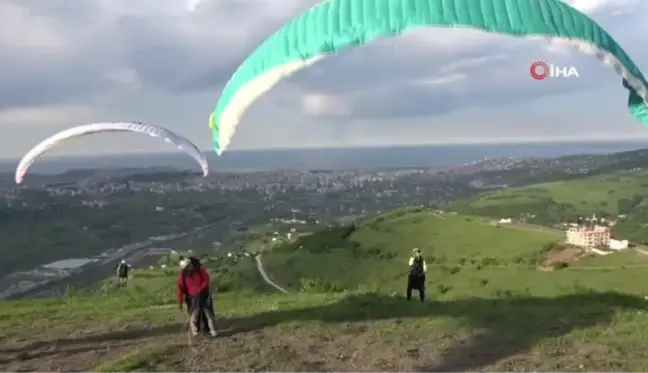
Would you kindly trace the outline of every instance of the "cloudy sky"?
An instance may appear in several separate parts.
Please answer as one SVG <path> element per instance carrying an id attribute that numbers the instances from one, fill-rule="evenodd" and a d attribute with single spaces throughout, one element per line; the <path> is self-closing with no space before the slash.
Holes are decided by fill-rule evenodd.
<path id="1" fill-rule="evenodd" d="M 470 31 L 430 29 L 388 39 L 329 58 L 280 84 L 251 107 L 229 149 L 284 147 L 324 147 L 543 139 L 554 138 L 648 138 L 648 131 L 626 113 L 627 95 L 615 73 L 599 64 L 594 58 L 545 44 Z M 211 145 L 207 120 L 227 79 L 244 57 L 286 20 L 314 4 L 316 0 L 204 0 L 192 11 L 187 11 L 189 0 L 0 0 L 0 143 L 0 158 L 19 156 L 44 137 L 70 126 L 96 121 L 137 120 L 161 125 L 180 132 L 207 150 Z M 573 0 L 575 7 L 587 12 L 612 34 L 641 68 L 648 69 L 648 53 L 645 36 L 648 32 L 648 0 Z M 103 135 L 72 141 L 54 154 L 114 153 L 173 150 L 162 142 L 137 135 Z M 577 67 L 580 78 L 537 82 L 529 78 L 529 65 L 536 60 Z"/>

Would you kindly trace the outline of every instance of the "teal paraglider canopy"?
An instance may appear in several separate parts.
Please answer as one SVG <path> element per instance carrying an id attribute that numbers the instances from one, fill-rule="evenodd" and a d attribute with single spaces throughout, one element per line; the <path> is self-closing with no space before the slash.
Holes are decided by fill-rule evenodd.
<path id="1" fill-rule="evenodd" d="M 369 43 L 380 37 L 395 36 L 421 27 L 462 27 L 519 37 L 540 38 L 569 44 L 584 53 L 591 54 L 614 69 L 622 78 L 625 86 L 629 91 L 628 107 L 631 114 L 648 127 L 648 83 L 639 69 L 616 41 L 592 19 L 560 0 L 325 0 L 289 21 L 247 57 L 227 83 L 209 120 L 215 150 L 220 154 L 228 147 L 239 123 L 247 108 L 258 98 L 283 79 L 302 69 L 344 49 Z"/>

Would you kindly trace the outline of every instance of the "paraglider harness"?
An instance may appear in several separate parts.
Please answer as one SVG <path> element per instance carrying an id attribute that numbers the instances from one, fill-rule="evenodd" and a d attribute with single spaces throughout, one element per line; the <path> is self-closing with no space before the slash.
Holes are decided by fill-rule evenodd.
<path id="1" fill-rule="evenodd" d="M 128 265 L 125 263 L 121 263 L 118 265 L 117 272 L 118 276 L 122 278 L 123 278 L 127 277 L 128 271 Z"/>
<path id="2" fill-rule="evenodd" d="M 194 306 L 200 306 L 193 302 L 193 298 L 187 294 L 189 294 L 188 289 L 185 283 L 185 278 L 190 275 L 197 271 L 202 281 L 203 277 L 203 274 L 201 270 L 201 264 L 200 260 L 194 257 L 190 257 L 187 259 L 191 262 L 192 271 L 187 271 L 185 267 L 181 272 L 182 276 L 182 283 L 184 296 L 184 300 L 187 311 L 191 315 Z M 198 322 L 198 331 L 209 332 L 209 327 L 207 319 L 203 314 L 203 312 L 200 312 Z M 205 306 L 213 312 L 213 302 L 210 289 L 208 289 L 209 293 L 206 305 Z M 197 294 L 196 296 L 200 297 L 202 294 Z"/>
<path id="3" fill-rule="evenodd" d="M 414 261 L 410 269 L 410 276 L 414 278 L 419 278 L 425 275 L 424 271 L 423 262 L 424 260 L 422 256 L 414 257 Z"/>

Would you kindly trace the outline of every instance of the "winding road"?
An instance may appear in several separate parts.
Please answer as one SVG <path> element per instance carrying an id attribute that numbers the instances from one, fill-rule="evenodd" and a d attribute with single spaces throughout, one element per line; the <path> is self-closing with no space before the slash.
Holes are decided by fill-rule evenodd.
<path id="1" fill-rule="evenodd" d="M 289 293 L 289 291 L 279 285 L 270 279 L 267 273 L 266 273 L 261 260 L 261 254 L 260 254 L 255 257 L 255 260 L 257 264 L 257 268 L 264 281 L 269 285 L 273 287 L 279 291 L 285 293 Z"/>

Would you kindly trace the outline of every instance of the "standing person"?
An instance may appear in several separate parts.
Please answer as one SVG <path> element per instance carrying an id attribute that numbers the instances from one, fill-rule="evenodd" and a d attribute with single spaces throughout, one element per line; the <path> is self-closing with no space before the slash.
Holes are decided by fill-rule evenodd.
<path id="1" fill-rule="evenodd" d="M 409 260 L 409 272 L 406 295 L 408 301 L 411 300 L 412 294 L 412 290 L 414 289 L 418 290 L 421 303 L 425 301 L 425 286 L 427 266 L 425 261 L 421 254 L 420 249 L 416 248 L 412 251 L 412 255 Z"/>
<path id="2" fill-rule="evenodd" d="M 200 330 L 207 331 L 213 336 L 217 335 L 215 327 L 215 317 L 213 307 L 213 303 L 210 288 L 210 277 L 204 265 L 202 265 L 198 259 L 193 257 L 185 258 L 180 256 L 180 266 L 182 269 L 178 277 L 177 284 L 177 301 L 181 311 L 185 302 L 190 318 L 190 329 L 193 336 L 197 335 Z"/>
<path id="3" fill-rule="evenodd" d="M 119 286 L 124 286 L 127 284 L 129 272 L 130 272 L 131 266 L 124 261 L 123 259 L 117 267 L 117 274 L 119 281 Z"/>

